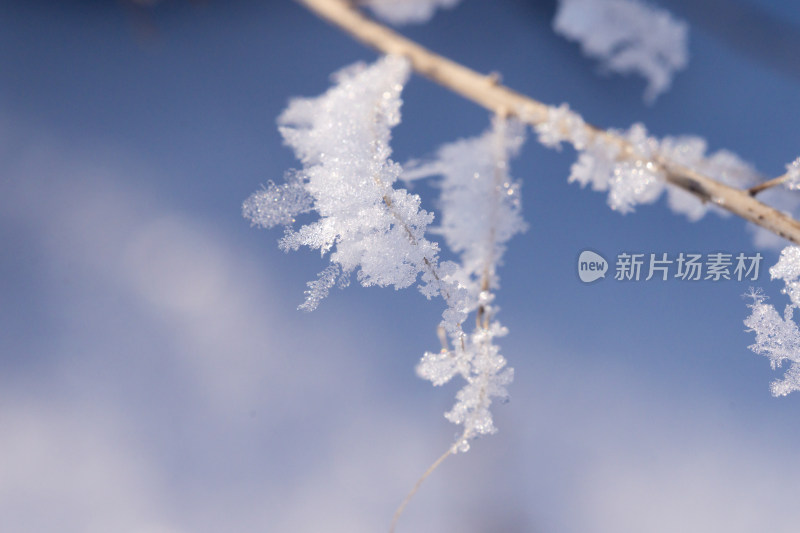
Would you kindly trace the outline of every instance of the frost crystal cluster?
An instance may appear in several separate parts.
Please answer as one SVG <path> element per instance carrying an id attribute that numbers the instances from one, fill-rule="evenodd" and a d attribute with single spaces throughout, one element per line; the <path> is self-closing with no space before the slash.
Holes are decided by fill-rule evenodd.
<path id="1" fill-rule="evenodd" d="M 399 25 L 413 23 L 424 23 L 430 20 L 433 16 L 437 8 L 451 8 L 458 4 L 461 0 L 364 0 L 360 3 L 370 8 L 377 17 L 392 24 Z"/>
<path id="2" fill-rule="evenodd" d="M 435 161 L 407 171 L 403 178 L 416 179 L 432 175 L 440 175 L 442 223 L 437 231 L 442 234 L 449 248 L 460 255 L 460 263 L 451 275 L 461 289 L 458 305 L 462 311 L 460 319 L 466 318 L 467 313 L 476 312 L 476 326 L 471 335 L 450 327 L 452 348 L 446 347 L 439 352 L 427 352 L 417 367 L 418 374 L 436 385 L 443 385 L 459 374 L 467 383 L 457 394 L 457 403 L 445 416 L 454 423 L 463 425 L 464 431 L 455 446 L 456 450 L 466 451 L 469 447 L 469 440 L 479 435 L 497 432 L 489 408 L 493 398 L 506 399 L 506 386 L 513 380 L 513 369 L 506 368 L 506 362 L 494 341 L 508 332 L 495 318 L 498 309 L 492 305 L 493 292 L 498 286 L 496 270 L 501 263 L 507 240 L 526 228 L 520 212 L 520 184 L 508 175 L 508 159 L 517 153 L 524 139 L 524 128 L 520 123 L 497 118 L 490 130 L 478 137 L 454 142 L 440 148 Z"/>
<path id="3" fill-rule="evenodd" d="M 555 31 L 567 38 L 580 43 L 584 54 L 601 60 L 603 68 L 620 73 L 636 72 L 648 80 L 644 96 L 646 101 L 651 102 L 669 88 L 674 72 L 685 67 L 688 61 L 688 29 L 685 23 L 672 17 L 667 11 L 649 5 L 638 0 L 560 0 L 554 23 Z"/>
<path id="4" fill-rule="evenodd" d="M 772 279 L 783 279 L 785 286 L 782 292 L 788 296 L 792 303 L 786 305 L 782 315 L 772 305 L 765 303 L 766 298 L 761 291 L 751 290 L 749 295 L 753 301 L 749 306 L 752 313 L 743 323 L 756 334 L 756 343 L 748 347 L 755 352 L 768 357 L 773 369 L 782 367 L 785 362 L 790 364 L 782 380 L 776 380 L 771 385 L 771 391 L 774 396 L 784 396 L 796 390 L 800 390 L 800 331 L 794 317 L 794 313 L 800 306 L 800 247 L 791 246 L 784 249 L 778 262 L 770 271 Z"/>
<path id="5" fill-rule="evenodd" d="M 571 168 L 569 180 L 597 191 L 608 191 L 608 202 L 611 208 L 622 213 L 632 212 L 635 205 L 655 202 L 666 189 L 670 209 L 695 221 L 703 216 L 709 208 L 693 195 L 675 187 L 665 188 L 664 171 L 652 161 L 664 159 L 696 171 L 728 185 L 741 188 L 755 184 L 760 178 L 754 169 L 731 152 L 722 149 L 707 156 L 707 144 L 702 138 L 693 136 L 666 137 L 660 140 L 649 135 L 642 124 L 635 124 L 626 132 L 610 130 L 608 135 L 600 132 L 590 135 L 587 126 L 580 115 L 570 110 L 566 103 L 558 107 L 549 108 L 546 119 L 535 127 L 540 141 L 545 146 L 558 149 L 563 142 L 571 143 L 578 152 L 578 158 Z M 625 139 L 632 149 L 630 153 L 622 153 L 622 145 L 613 138 Z"/>
<path id="6" fill-rule="evenodd" d="M 272 184 L 251 196 L 244 204 L 244 214 L 255 224 L 266 227 L 282 224 L 288 225 L 280 246 L 285 250 L 306 246 L 330 254 L 331 265 L 321 273 L 318 280 L 310 283 L 303 309 L 312 310 L 337 282 L 345 286 L 354 270 L 362 285 L 392 286 L 402 288 L 410 286 L 435 258 L 439 248 L 423 236 L 433 216 L 421 209 L 419 197 L 392 186 L 402 171 L 400 165 L 390 160 L 390 129 L 400 122 L 400 93 L 409 75 L 407 60 L 388 55 L 370 67 L 358 63 L 333 75 L 335 85 L 320 97 L 294 99 L 279 119 L 281 134 L 303 164 L 303 169 L 290 174 L 284 185 Z M 295 216 L 312 210 L 318 215 L 317 219 L 295 230 L 289 227 Z"/>
<path id="7" fill-rule="evenodd" d="M 637 204 L 654 202 L 664 190 L 663 174 L 651 160 L 658 151 L 659 143 L 655 138 L 648 136 L 645 128 L 640 124 L 635 124 L 626 132 L 616 132 L 619 136 L 627 139 L 634 149 L 635 158 L 622 157 L 620 145 L 604 135 L 597 135 L 588 141 L 581 138 L 575 145 L 579 152 L 577 161 L 572 165 L 568 182 L 578 182 L 581 186 L 591 185 L 593 190 L 608 191 L 608 203 L 611 208 L 622 213 L 632 212 Z M 576 129 L 580 119 L 572 115 L 569 120 L 575 124 L 572 129 Z M 546 127 L 540 127 L 539 131 L 555 127 L 551 125 Z"/>
<path id="8" fill-rule="evenodd" d="M 320 97 L 294 99 L 278 120 L 281 134 L 301 162 L 303 169 L 287 173 L 284 184 L 271 183 L 245 200 L 242 213 L 255 225 L 267 228 L 283 225 L 286 232 L 279 245 L 285 250 L 306 246 L 329 255 L 330 263 L 308 287 L 302 309 L 313 310 L 334 285 L 346 286 L 354 271 L 360 284 L 406 288 L 421 279 L 420 290 L 427 297 L 441 296 L 446 303 L 441 325 L 443 351 L 424 355 L 417 372 L 439 386 L 459 374 L 467 383 L 457 394 L 457 403 L 445 416 L 465 429 L 452 449 L 466 451 L 471 438 L 496 432 L 489 409 L 494 398 L 505 398 L 513 375 L 494 340 L 507 332 L 495 319 L 492 291 L 498 287 L 497 272 L 508 240 L 526 227 L 520 215 L 520 185 L 508 175 L 508 159 L 517 153 L 524 139 L 524 128 L 519 122 L 496 118 L 491 129 L 480 137 L 460 141 L 440 148 L 435 161 L 406 170 L 390 159 L 390 131 L 400 120 L 400 93 L 410 73 L 407 60 L 388 55 L 370 66 L 356 64 L 333 75 L 334 86 Z M 394 186 L 402 173 L 405 180 L 441 175 L 441 225 L 432 231 L 439 234 L 461 262 L 439 261 L 439 246 L 425 237 L 434 216 L 420 208 L 420 198 Z M 470 314 L 476 314 L 476 328 L 469 334 L 463 328 Z M 293 228 L 297 217 L 314 218 L 297 229 Z"/>
<path id="9" fill-rule="evenodd" d="M 402 177 L 405 181 L 439 175 L 441 225 L 434 230 L 443 235 L 450 250 L 461 255 L 461 264 L 458 273 L 460 284 L 471 289 L 471 296 L 476 303 L 482 280 L 486 277 L 495 289 L 495 270 L 504 253 L 506 242 L 526 227 L 521 215 L 520 183 L 508 177 L 507 160 L 518 153 L 524 140 L 524 127 L 520 122 L 496 118 L 490 129 L 478 137 L 460 140 L 440 147 L 435 161 L 406 169 Z"/>
<path id="10" fill-rule="evenodd" d="M 787 170 L 787 178 L 785 184 L 789 189 L 796 190 L 800 189 L 800 158 L 797 158 L 791 163 L 786 166 Z"/>

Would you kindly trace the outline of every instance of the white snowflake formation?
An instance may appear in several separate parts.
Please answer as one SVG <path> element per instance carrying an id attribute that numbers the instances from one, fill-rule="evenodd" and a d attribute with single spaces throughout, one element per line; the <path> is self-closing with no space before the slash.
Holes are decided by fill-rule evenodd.
<path id="1" fill-rule="evenodd" d="M 416 178 L 441 174 L 442 225 L 437 230 L 455 253 L 461 254 L 461 263 L 439 261 L 439 246 L 425 237 L 433 216 L 420 208 L 420 198 L 394 186 L 403 169 L 390 159 L 390 131 L 400 120 L 401 91 L 410 73 L 407 60 L 388 55 L 369 67 L 360 63 L 343 69 L 333 77 L 335 85 L 320 97 L 294 99 L 279 119 L 281 134 L 303 164 L 302 170 L 289 172 L 284 184 L 271 183 L 245 200 L 242 212 L 253 224 L 267 228 L 282 224 L 287 231 L 280 244 L 285 251 L 307 246 L 329 255 L 330 263 L 308 287 L 302 309 L 313 310 L 335 284 L 346 285 L 354 271 L 361 285 L 407 287 L 421 279 L 420 291 L 429 298 L 439 295 L 448 303 L 441 322 L 455 348 L 423 356 L 418 373 L 439 385 L 459 374 L 468 382 L 457 395 L 457 404 L 445 416 L 465 429 L 454 449 L 467 451 L 471 438 L 496 431 L 489 410 L 493 398 L 507 396 L 505 387 L 514 377 L 493 341 L 507 332 L 495 319 L 491 290 L 497 287 L 496 267 L 500 264 L 507 240 L 525 227 L 520 214 L 519 184 L 508 176 L 508 159 L 520 149 L 524 128 L 519 123 L 496 119 L 492 129 L 479 138 L 459 141 L 439 149 L 437 161 L 415 168 Z M 472 312 L 479 314 L 478 327 L 469 335 L 462 326 Z M 293 230 L 296 216 L 316 212 L 317 219 Z"/>
<path id="2" fill-rule="evenodd" d="M 623 74 L 636 73 L 648 80 L 644 96 L 645 101 L 651 103 L 662 93 L 669 89 L 675 72 L 686 67 L 688 60 L 688 27 L 686 23 L 673 17 L 670 13 L 640 0 L 559 0 L 559 7 L 553 22 L 554 31 L 568 39 L 579 42 L 585 55 L 601 60 L 602 69 Z M 359 4 L 368 7 L 377 18 L 396 25 L 428 22 L 437 9 L 452 8 L 462 0 L 359 0 Z"/>
<path id="3" fill-rule="evenodd" d="M 649 136 L 643 124 L 634 124 L 626 133 L 612 130 L 609 132 L 628 141 L 634 154 L 622 154 L 620 145 L 601 133 L 591 135 L 582 117 L 563 105 L 549 108 L 547 119 L 536 126 L 540 143 L 552 148 L 559 148 L 562 142 L 569 142 L 578 152 L 578 159 L 572 166 L 568 180 L 584 186 L 590 185 L 595 191 L 608 191 L 608 203 L 611 208 L 622 213 L 632 212 L 635 205 L 655 202 L 666 188 L 669 206 L 674 212 L 684 214 L 691 220 L 699 220 L 709 208 L 692 194 L 676 187 L 665 188 L 664 173 L 653 161 L 658 158 L 664 158 L 732 186 L 741 187 L 752 185 L 759 179 L 754 169 L 731 152 L 723 150 L 707 155 L 706 142 L 701 138 L 693 136 L 666 137 L 660 140 Z"/>
<path id="4" fill-rule="evenodd" d="M 603 68 L 620 73 L 636 72 L 648 80 L 644 96 L 646 102 L 652 102 L 659 95 L 668 89 L 675 71 L 683 69 L 688 62 L 688 28 L 684 22 L 676 19 L 666 11 L 636 0 L 560 0 L 554 23 L 554 30 L 568 39 L 580 42 L 584 54 L 601 60 Z"/>
<path id="5" fill-rule="evenodd" d="M 401 166 L 390 159 L 390 129 L 400 121 L 400 93 L 411 71 L 408 62 L 400 57 L 386 56 L 370 67 L 360 63 L 344 69 L 333 76 L 336 84 L 320 97 L 294 99 L 279 119 L 281 134 L 303 164 L 303 169 L 290 174 L 286 183 L 280 186 L 272 184 L 251 196 L 244 204 L 244 215 L 257 225 L 269 227 L 279 224 L 288 225 L 280 246 L 286 250 L 307 246 L 330 254 L 331 265 L 321 273 L 318 280 L 310 283 L 303 309 L 313 310 L 337 281 L 345 286 L 354 270 L 361 285 L 408 287 L 435 261 L 439 248 L 423 236 L 433 216 L 420 208 L 420 198 L 393 186 L 401 172 Z M 288 227 L 297 215 L 312 210 L 319 215 L 318 219 L 295 230 Z"/>
<path id="6" fill-rule="evenodd" d="M 469 312 L 478 312 L 478 326 L 468 335 L 448 324 L 453 348 L 425 354 L 417 368 L 418 375 L 436 385 L 443 385 L 459 374 L 467 383 L 457 394 L 457 402 L 445 416 L 454 423 L 464 425 L 464 432 L 453 448 L 465 452 L 472 437 L 497 432 L 489 410 L 493 397 L 505 399 L 507 395 L 506 386 L 513 380 L 513 369 L 506 367 L 506 362 L 493 340 L 508 333 L 495 317 L 499 309 L 491 305 L 498 282 L 496 270 L 501 263 L 507 241 L 526 227 L 520 212 L 520 184 L 508 175 L 508 160 L 517 153 L 524 140 L 524 126 L 518 122 L 496 118 L 491 128 L 479 137 L 457 141 L 439 148 L 435 161 L 407 170 L 403 179 L 415 179 L 440 174 L 442 224 L 436 230 L 443 235 L 449 248 L 460 255 L 460 262 L 450 276 L 458 282 L 460 315 L 450 317 L 463 323 Z"/>
<path id="7" fill-rule="evenodd" d="M 800 158 L 796 158 L 791 164 L 786 165 L 787 173 L 787 178 L 784 183 L 789 189 L 796 190 L 800 189 Z"/>
<path id="8" fill-rule="evenodd" d="M 771 391 L 774 396 L 784 396 L 796 390 L 800 390 L 800 331 L 793 315 L 796 309 L 800 308 L 800 247 L 791 246 L 784 248 L 778 263 L 770 269 L 771 279 L 781 279 L 786 283 L 782 293 L 788 296 L 792 303 L 786 305 L 782 316 L 772 305 L 765 303 L 767 297 L 759 290 L 751 290 L 748 296 L 752 298 L 752 302 L 749 306 L 752 313 L 743 323 L 756 334 L 756 342 L 748 347 L 754 352 L 768 357 L 773 369 L 782 367 L 786 361 L 790 365 L 782 379 L 771 382 Z"/>
<path id="9" fill-rule="evenodd" d="M 451 8 L 458 4 L 461 0 L 362 0 L 362 4 L 366 6 L 372 10 L 376 17 L 392 24 L 399 25 L 412 23 L 424 23 L 430 20 L 433 16 L 437 8 Z"/>

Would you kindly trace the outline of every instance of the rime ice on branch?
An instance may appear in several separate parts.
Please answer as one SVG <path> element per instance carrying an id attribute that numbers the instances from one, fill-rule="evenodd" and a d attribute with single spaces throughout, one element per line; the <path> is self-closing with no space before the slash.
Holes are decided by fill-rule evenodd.
<path id="1" fill-rule="evenodd" d="M 303 169 L 290 174 L 285 185 L 271 185 L 251 196 L 244 204 L 244 214 L 256 224 L 267 227 L 283 224 L 288 225 L 280 246 L 286 250 L 307 246 L 329 254 L 332 265 L 323 271 L 317 281 L 310 282 L 304 309 L 312 311 L 335 283 L 345 284 L 354 270 L 362 285 L 406 287 L 414 283 L 419 273 L 435 262 L 438 247 L 424 238 L 425 230 L 434 217 L 421 209 L 419 197 L 392 186 L 401 172 L 401 166 L 390 160 L 390 129 L 400 122 L 400 93 L 410 73 L 408 62 L 400 57 L 386 56 L 370 66 L 359 63 L 344 69 L 333 76 L 335 85 L 320 97 L 294 99 L 279 119 L 281 134 L 303 164 Z M 296 215 L 311 210 L 318 214 L 318 219 L 295 230 L 288 227 Z"/>
<path id="2" fill-rule="evenodd" d="M 749 164 L 741 159 L 735 154 L 727 150 L 719 150 L 706 156 L 707 144 L 703 138 L 695 136 L 679 136 L 677 137 L 666 137 L 661 140 L 658 153 L 662 157 L 696 171 L 727 185 L 741 189 L 747 188 L 757 183 L 760 179 L 758 172 Z M 700 220 L 709 209 L 709 205 L 701 202 L 698 198 L 686 191 L 673 187 L 667 187 L 668 205 L 674 212 L 686 215 L 689 220 L 693 221 Z M 715 208 L 716 214 L 725 215 L 729 213 Z"/>
<path id="3" fill-rule="evenodd" d="M 766 298 L 761 291 L 752 290 L 748 295 L 753 301 L 749 306 L 753 312 L 743 323 L 756 334 L 756 342 L 748 348 L 756 353 L 764 355 L 769 358 L 773 369 L 782 367 L 784 361 L 790 364 L 782 380 L 775 380 L 771 385 L 771 391 L 774 396 L 783 396 L 800 389 L 800 330 L 794 318 L 794 313 L 800 306 L 800 247 L 790 246 L 783 249 L 779 262 L 770 271 L 772 279 L 783 279 L 785 286 L 782 292 L 788 296 L 791 302 L 787 304 L 782 316 L 772 305 L 765 303 Z"/>
<path id="4" fill-rule="evenodd" d="M 463 425 L 464 431 L 453 450 L 465 451 L 469 449 L 469 440 L 477 436 L 497 432 L 489 409 L 493 398 L 506 399 L 506 386 L 513 380 L 513 369 L 506 368 L 506 362 L 493 340 L 508 333 L 494 318 L 498 310 L 491 305 L 493 298 L 492 290 L 498 287 L 496 269 L 501 263 L 507 240 L 526 228 L 520 213 L 520 185 L 508 175 L 508 159 L 517 153 L 524 139 L 524 128 L 519 122 L 496 118 L 490 130 L 478 137 L 455 142 L 439 148 L 436 161 L 408 170 L 403 179 L 416 179 L 432 175 L 440 175 L 442 224 L 436 230 L 443 235 L 449 248 L 460 255 L 461 261 L 452 276 L 466 292 L 462 292 L 461 304 L 465 312 L 477 312 L 475 331 L 468 335 L 461 333 L 452 336 L 453 349 L 425 353 L 417 368 L 418 375 L 440 386 L 459 374 L 467 383 L 457 394 L 457 403 L 445 415 L 451 422 Z"/>
<path id="5" fill-rule="evenodd" d="M 687 24 L 672 17 L 667 11 L 650 6 L 637 0 L 560 0 L 554 26 L 555 31 L 571 40 L 580 42 L 584 54 L 601 60 L 603 68 L 620 73 L 636 72 L 648 80 L 644 97 L 647 102 L 652 102 L 660 94 L 669 88 L 674 72 L 685 67 L 688 61 Z"/>
<path id="6" fill-rule="evenodd" d="M 361 4 L 367 6 L 374 12 L 375 16 L 383 20 L 392 24 L 399 25 L 413 23 L 423 23 L 428 21 L 433 17 L 434 13 L 437 8 L 452 8 L 462 0 L 361 0 Z"/>
<path id="7" fill-rule="evenodd" d="M 609 129 L 609 133 L 626 140 L 630 145 L 632 153 L 621 153 L 620 145 L 601 132 L 590 137 L 585 123 L 580 115 L 570 110 L 566 103 L 558 107 L 549 107 L 547 119 L 535 127 L 540 141 L 544 146 L 559 149 L 562 142 L 569 142 L 578 152 L 578 159 L 572 166 L 568 180 L 584 186 L 590 185 L 595 191 L 608 191 L 608 202 L 611 208 L 622 213 L 632 212 L 635 205 L 657 201 L 663 191 L 667 191 L 669 207 L 675 212 L 683 214 L 693 221 L 702 217 L 708 209 L 696 196 L 675 187 L 666 187 L 663 171 L 653 161 L 668 160 L 701 173 L 727 185 L 742 188 L 754 184 L 759 178 L 754 169 L 731 152 L 722 150 L 706 155 L 707 144 L 701 137 L 689 136 L 667 137 L 660 140 L 649 135 L 642 124 L 634 124 L 626 133 Z"/>

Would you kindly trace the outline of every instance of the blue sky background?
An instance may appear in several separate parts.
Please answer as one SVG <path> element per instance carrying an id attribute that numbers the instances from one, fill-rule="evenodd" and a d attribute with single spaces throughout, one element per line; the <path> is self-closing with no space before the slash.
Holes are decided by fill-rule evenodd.
<path id="1" fill-rule="evenodd" d="M 275 244 L 281 233 L 253 229 L 240 215 L 241 202 L 261 185 L 299 164 L 281 142 L 274 120 L 291 96 L 312 96 L 325 91 L 331 71 L 376 56 L 290 1 L 165 2 L 146 12 L 116 2 L 0 2 L 0 433 L 0 512 L 4 530 L 19 532 L 203 533 L 208 532 L 368 532 L 385 530 L 397 504 L 425 468 L 450 445 L 458 430 L 441 416 L 453 402 L 456 385 L 434 388 L 413 374 L 421 353 L 438 346 L 434 328 L 442 309 L 414 292 L 353 287 L 333 293 L 312 315 L 296 311 L 306 282 L 325 266 L 316 253 L 281 253 Z M 589 247 L 612 259 L 620 252 L 755 252 L 752 233 L 741 220 L 713 215 L 691 224 L 658 203 L 623 217 L 607 208 L 604 197 L 565 182 L 575 153 L 548 151 L 531 140 L 511 168 L 522 181 L 528 232 L 511 241 L 498 300 L 509 336 L 502 340 L 503 353 L 517 372 L 510 403 L 495 408 L 499 434 L 477 441 L 470 452 L 450 459 L 428 480 L 406 512 L 399 531 L 610 532 L 795 531 L 800 515 L 796 502 L 799 396 L 773 399 L 767 384 L 780 374 L 746 348 L 754 338 L 743 330 L 745 282 L 578 282 L 575 262 L 580 251 Z M 653 106 L 643 104 L 641 78 L 599 75 L 596 64 L 550 30 L 554 2 L 465 0 L 456 10 L 440 12 L 430 24 L 401 30 L 422 44 L 482 72 L 499 71 L 508 86 L 549 103 L 567 102 L 593 124 L 622 128 L 642 120 L 655 135 L 699 134 L 713 150 L 727 147 L 771 177 L 800 154 L 800 59 L 786 50 L 798 50 L 800 15 L 791 1 L 742 0 L 704 3 L 676 0 L 661 3 L 689 21 L 691 62 Z M 403 122 L 394 133 L 395 160 L 426 156 L 442 143 L 483 132 L 488 113 L 418 77 L 404 91 Z M 786 300 L 763 271 L 760 284 L 781 309 Z M 778 252 L 762 248 L 766 267 L 775 263 Z"/>

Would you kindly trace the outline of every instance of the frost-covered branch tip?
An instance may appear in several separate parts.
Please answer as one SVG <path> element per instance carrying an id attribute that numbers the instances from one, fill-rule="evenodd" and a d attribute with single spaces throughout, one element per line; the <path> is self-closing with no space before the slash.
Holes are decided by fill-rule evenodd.
<path id="1" fill-rule="evenodd" d="M 719 183 L 739 188 L 746 187 L 757 181 L 758 176 L 754 169 L 731 152 L 722 150 L 706 155 L 707 145 L 704 139 L 694 136 L 667 137 L 658 139 L 649 135 L 644 125 L 636 123 L 626 131 L 611 130 L 602 134 L 588 135 L 586 124 L 581 116 L 564 104 L 549 108 L 546 119 L 535 126 L 541 144 L 559 150 L 562 142 L 569 142 L 578 152 L 578 160 L 572 165 L 569 180 L 597 191 L 608 191 L 608 202 L 611 208 L 622 213 L 632 212 L 636 205 L 655 202 L 665 190 L 668 196 L 668 205 L 674 212 L 686 215 L 691 220 L 698 220 L 707 212 L 709 204 L 680 188 L 666 187 L 669 177 L 664 165 L 657 161 L 669 161 L 715 179 Z"/>
<path id="2" fill-rule="evenodd" d="M 798 158 L 786 166 L 787 172 L 784 174 L 778 177 L 756 185 L 749 188 L 748 191 L 751 196 L 755 196 L 760 193 L 766 190 L 780 185 L 784 185 L 791 190 L 800 190 L 800 158 Z"/>
<path id="3" fill-rule="evenodd" d="M 518 152 L 524 140 L 524 127 L 520 122 L 496 116 L 490 129 L 480 136 L 451 143 L 440 148 L 434 161 L 408 168 L 402 178 L 411 180 L 440 175 L 442 225 L 436 230 L 443 235 L 448 246 L 460 256 L 461 261 L 449 277 L 459 288 L 459 298 L 449 300 L 450 308 L 445 312 L 444 326 L 448 328 L 447 319 L 457 316 L 462 321 L 470 311 L 476 314 L 476 329 L 468 336 L 461 329 L 457 335 L 452 335 L 453 349 L 448 348 L 446 339 L 442 339 L 443 349 L 438 352 L 426 352 L 417 367 L 418 375 L 439 387 L 459 375 L 467 382 L 456 395 L 457 403 L 444 416 L 452 422 L 463 426 L 463 431 L 454 444 L 428 468 L 416 483 L 396 511 L 390 529 L 392 533 L 401 514 L 424 480 L 452 453 L 468 451 L 472 438 L 497 432 L 490 409 L 494 398 L 504 400 L 508 397 L 507 386 L 513 379 L 513 369 L 506 367 L 506 361 L 493 340 L 508 333 L 494 318 L 498 309 L 491 306 L 494 297 L 490 290 L 497 287 L 496 268 L 501 262 L 506 242 L 515 234 L 526 229 L 520 211 L 519 183 L 510 178 L 508 160 Z"/>
<path id="4" fill-rule="evenodd" d="M 796 190 L 800 189 L 800 158 L 797 158 L 791 163 L 786 166 L 787 172 L 785 175 L 785 184 L 789 189 Z"/>
<path id="5" fill-rule="evenodd" d="M 410 72 L 408 61 L 398 56 L 386 56 L 370 66 L 359 63 L 343 69 L 332 77 L 336 84 L 320 97 L 294 99 L 279 119 L 281 134 L 303 164 L 302 170 L 290 173 L 283 185 L 269 184 L 267 188 L 252 195 L 244 204 L 244 214 L 255 224 L 266 227 L 282 224 L 288 226 L 280 246 L 286 251 L 305 246 L 329 255 L 331 263 L 309 287 L 303 309 L 312 310 L 336 283 L 346 285 L 352 273 L 357 272 L 358 281 L 363 285 L 393 286 L 399 288 L 411 286 L 436 258 L 438 247 L 425 238 L 425 230 L 434 217 L 420 208 L 420 198 L 393 186 L 401 172 L 401 166 L 389 159 L 391 128 L 400 122 L 400 94 Z M 295 230 L 290 227 L 295 217 L 311 210 L 319 217 Z"/>
<path id="6" fill-rule="evenodd" d="M 509 175 L 508 159 L 517 153 L 524 139 L 524 128 L 519 121 L 496 118 L 491 128 L 481 136 L 454 142 L 440 148 L 434 161 L 407 170 L 403 179 L 416 179 L 439 174 L 441 226 L 434 229 L 442 234 L 449 248 L 459 254 L 460 262 L 452 277 L 466 290 L 459 305 L 465 311 L 481 317 L 472 333 L 454 340 L 452 349 L 426 353 L 417 367 L 418 374 L 436 385 L 443 385 L 459 374 L 467 382 L 457 394 L 457 402 L 445 416 L 452 422 L 463 426 L 463 433 L 454 446 L 453 451 L 467 451 L 471 438 L 496 432 L 490 409 L 492 398 L 507 398 L 506 386 L 513 380 L 513 370 L 506 367 L 506 362 L 494 340 L 508 333 L 497 321 L 492 292 L 498 285 L 496 270 L 501 263 L 506 244 L 511 237 L 526 228 L 521 216 L 520 184 Z"/>

